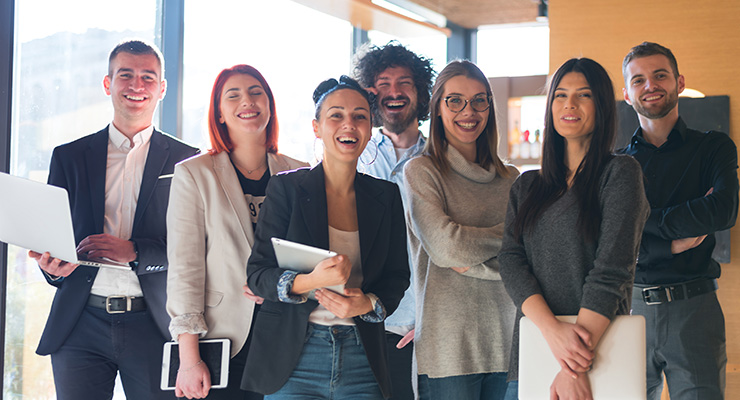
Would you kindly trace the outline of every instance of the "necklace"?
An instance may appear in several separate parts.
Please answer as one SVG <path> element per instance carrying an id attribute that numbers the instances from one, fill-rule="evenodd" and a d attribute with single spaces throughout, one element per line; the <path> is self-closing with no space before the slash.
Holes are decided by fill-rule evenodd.
<path id="1" fill-rule="evenodd" d="M 260 165 L 256 168 L 252 170 L 247 170 L 247 172 L 250 176 L 253 172 L 260 170 L 263 166 L 264 167 L 265 164 L 264 163 Z"/>

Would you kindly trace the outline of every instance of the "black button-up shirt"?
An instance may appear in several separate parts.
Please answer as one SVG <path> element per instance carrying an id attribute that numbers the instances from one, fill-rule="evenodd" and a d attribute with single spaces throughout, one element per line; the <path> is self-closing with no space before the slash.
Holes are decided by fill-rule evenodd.
<path id="1" fill-rule="evenodd" d="M 633 156 L 641 164 L 645 178 L 646 194 L 651 207 L 651 213 L 644 229 L 637 266 L 635 282 L 639 284 L 663 284 L 683 282 L 699 278 L 719 278 L 721 266 L 711 258 L 715 243 L 714 232 L 730 228 L 735 224 L 738 208 L 737 150 L 732 140 L 725 134 L 713 131 L 704 133 L 688 128 L 680 117 L 663 145 L 658 148 L 645 140 L 641 128 L 637 129 L 628 147 L 619 151 Z M 674 256 L 670 251 L 671 240 L 699 236 L 709 234 L 701 245 Z"/>

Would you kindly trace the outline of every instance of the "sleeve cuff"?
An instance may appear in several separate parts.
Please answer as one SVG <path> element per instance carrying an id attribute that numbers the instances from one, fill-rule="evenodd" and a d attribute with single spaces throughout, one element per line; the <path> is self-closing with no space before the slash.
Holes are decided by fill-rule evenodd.
<path id="1" fill-rule="evenodd" d="M 130 268 L 131 266 L 132 270 L 136 270 L 139 264 L 139 255 L 138 246 L 135 240 L 130 240 L 133 244 L 133 246 L 136 258 L 133 261 L 129 262 Z"/>
<path id="2" fill-rule="evenodd" d="M 280 276 L 277 287 L 278 299 L 282 302 L 286 303 L 299 304 L 307 302 L 307 295 L 303 294 L 299 295 L 293 295 L 290 293 L 296 276 L 299 272 L 287 270 Z"/>
<path id="3" fill-rule="evenodd" d="M 194 314 L 184 314 L 173 318 L 170 323 L 169 330 L 173 340 L 177 341 L 179 335 L 185 333 L 197 335 L 201 338 L 204 337 L 208 330 L 203 314 L 198 313 Z"/>
<path id="4" fill-rule="evenodd" d="M 380 300 L 377 296 L 372 293 L 367 293 L 366 295 L 371 301 L 373 308 L 373 310 L 365 314 L 358 316 L 364 321 L 370 323 L 379 323 L 384 321 L 386 317 L 386 312 L 385 308 Z"/>
<path id="5" fill-rule="evenodd" d="M 41 271 L 46 277 L 50 282 L 60 282 L 65 278 L 61 276 L 57 276 L 50 274 L 42 269 L 40 269 Z"/>

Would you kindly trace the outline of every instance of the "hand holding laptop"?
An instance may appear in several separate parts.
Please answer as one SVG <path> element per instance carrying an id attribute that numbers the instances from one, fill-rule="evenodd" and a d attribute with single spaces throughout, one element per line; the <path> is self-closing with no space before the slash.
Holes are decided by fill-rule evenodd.
<path id="1" fill-rule="evenodd" d="M 45 272 L 55 276 L 68 276 L 80 265 L 130 270 L 131 266 L 126 262 L 119 262 L 118 260 L 134 260 L 136 256 L 132 242 L 120 239 L 111 240 L 111 235 L 92 235 L 82 241 L 88 241 L 84 251 L 79 254 L 75 247 L 75 240 L 68 194 L 65 189 L 0 172 L 0 187 L 7 193 L 12 193 L 12 196 L 0 196 L 0 240 L 30 250 L 29 257 L 34 258 Z M 96 253 L 103 253 L 103 257 L 87 257 L 87 252 Z M 41 225 L 45 229 L 37 229 Z"/>
<path id="2" fill-rule="evenodd" d="M 28 256 L 35 260 L 41 269 L 52 276 L 61 277 L 67 277 L 80 265 L 78 264 L 69 263 L 60 259 L 51 257 L 49 251 L 42 254 L 29 249 Z"/>
<path id="3" fill-rule="evenodd" d="M 592 399 L 592 391 L 588 373 L 578 373 L 576 378 L 572 377 L 570 372 L 562 369 L 556 376 L 550 389 L 550 394 L 551 398 L 562 399 Z"/>
<path id="4" fill-rule="evenodd" d="M 87 254 L 88 258 L 95 259 L 105 258 L 122 263 L 128 263 L 136 260 L 137 256 L 133 242 L 129 240 L 125 240 L 108 234 L 95 234 L 87 237 L 80 242 L 76 249 L 78 253 Z"/>
<path id="5" fill-rule="evenodd" d="M 594 352 L 590 349 L 590 333 L 582 326 L 576 323 L 570 323 L 553 318 L 553 323 L 546 329 L 542 331 L 543 335 L 547 342 L 553 354 L 563 370 L 570 373 L 572 378 L 576 377 L 576 373 L 585 372 L 590 369 L 594 356 Z"/>

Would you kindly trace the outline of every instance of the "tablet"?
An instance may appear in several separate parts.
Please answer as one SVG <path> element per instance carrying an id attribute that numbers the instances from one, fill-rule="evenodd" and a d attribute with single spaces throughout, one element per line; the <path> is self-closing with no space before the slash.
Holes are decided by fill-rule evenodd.
<path id="1" fill-rule="evenodd" d="M 338 255 L 335 252 L 274 237 L 272 237 L 272 242 L 276 257 L 280 268 L 290 270 L 306 273 L 310 273 L 318 263 L 326 259 Z M 335 285 L 326 287 L 342 295 L 344 291 L 344 285 Z M 313 291 L 309 293 L 309 298 L 315 299 Z"/>
<path id="2" fill-rule="evenodd" d="M 226 388 L 228 384 L 230 353 L 230 339 L 203 339 L 199 341 L 199 346 L 201 358 L 208 368 L 210 375 L 212 389 Z M 172 341 L 164 344 L 163 353 L 162 373 L 160 387 L 163 390 L 174 390 L 176 382 L 178 369 L 180 368 L 179 351 L 179 347 L 178 343 Z"/>

